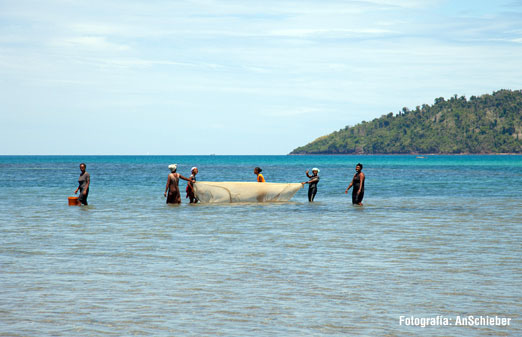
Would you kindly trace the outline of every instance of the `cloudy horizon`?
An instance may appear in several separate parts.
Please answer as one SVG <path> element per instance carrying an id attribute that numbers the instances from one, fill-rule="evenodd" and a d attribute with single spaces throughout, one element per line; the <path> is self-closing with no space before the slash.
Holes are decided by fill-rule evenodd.
<path id="1" fill-rule="evenodd" d="M 2 108 L 0 119 L 0 155 L 29 154 L 162 154 L 166 155 L 203 154 L 285 154 L 325 134 L 399 110 L 432 103 L 438 97 L 484 95 L 501 89 L 522 90 L 522 2 L 509 0 L 492 3 L 488 1 L 318 1 L 241 1 L 201 0 L 174 2 L 166 1 L 92 1 L 85 3 L 68 0 L 0 2 L 0 77 Z"/>

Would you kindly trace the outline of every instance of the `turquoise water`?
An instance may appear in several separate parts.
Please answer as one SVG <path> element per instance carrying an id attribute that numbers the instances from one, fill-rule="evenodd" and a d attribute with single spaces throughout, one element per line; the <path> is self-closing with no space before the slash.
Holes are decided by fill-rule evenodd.
<path id="1" fill-rule="evenodd" d="M 0 156 L 0 335 L 13 336 L 117 336 L 140 335 L 167 336 L 384 336 L 522 336 L 522 196 L 522 156 L 428 156 L 424 159 L 409 156 L 58 156 Z M 269 204 L 190 205 L 167 206 L 163 197 L 169 164 L 178 162 L 180 173 L 187 176 L 192 165 L 200 168 L 199 181 L 254 181 L 253 167 L 261 166 L 268 182 L 305 182 L 305 170 L 319 166 L 321 179 L 315 204 L 308 204 L 305 187 L 290 202 Z M 452 320 L 469 315 L 512 318 L 510 326 L 401 326 L 400 316 L 420 318 L 444 317 Z M 85 162 L 92 179 L 88 207 L 67 207 L 67 198 L 76 190 L 80 162 Z M 367 177 L 364 207 L 352 207 L 350 196 L 343 193 L 360 161 Z"/>

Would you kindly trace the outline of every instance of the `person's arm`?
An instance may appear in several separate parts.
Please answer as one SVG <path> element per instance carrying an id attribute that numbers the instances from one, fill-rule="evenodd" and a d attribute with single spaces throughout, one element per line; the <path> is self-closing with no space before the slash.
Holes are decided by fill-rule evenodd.
<path id="1" fill-rule="evenodd" d="M 360 175 L 360 186 L 358 191 L 357 194 L 361 194 L 360 193 L 362 190 L 362 188 L 364 184 L 365 177 L 364 173 L 361 172 Z"/>
<path id="2" fill-rule="evenodd" d="M 180 174 L 178 174 L 178 177 L 182 179 L 190 182 L 194 182 L 194 180 L 185 177 Z"/>
<path id="3" fill-rule="evenodd" d="M 311 179 L 309 181 L 301 183 L 304 185 L 305 184 L 309 184 L 319 180 L 318 177 L 313 178 L 312 178 L 312 177 L 313 176 L 309 176 Z"/>
<path id="4" fill-rule="evenodd" d="M 166 186 L 164 194 L 165 198 L 167 195 L 167 191 L 168 191 L 171 179 L 171 175 L 169 173 Z"/>
<path id="5" fill-rule="evenodd" d="M 313 177 L 309 175 L 309 170 L 305 170 L 307 171 L 305 172 L 307 177 L 309 178 Z"/>

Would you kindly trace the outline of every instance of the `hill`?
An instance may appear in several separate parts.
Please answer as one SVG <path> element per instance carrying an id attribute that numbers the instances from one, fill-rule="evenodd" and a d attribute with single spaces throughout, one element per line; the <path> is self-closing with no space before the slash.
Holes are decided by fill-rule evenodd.
<path id="1" fill-rule="evenodd" d="M 442 154 L 453 154 L 522 153 L 522 91 L 501 90 L 493 93 L 467 99 L 456 95 L 447 100 L 441 97 L 436 99 L 433 105 L 417 106 L 415 110 L 404 108 L 397 114 L 390 113 L 368 122 L 364 121 L 354 126 L 349 126 L 317 139 L 306 145 L 295 149 L 289 154 L 427 154 L 431 153 Z"/>

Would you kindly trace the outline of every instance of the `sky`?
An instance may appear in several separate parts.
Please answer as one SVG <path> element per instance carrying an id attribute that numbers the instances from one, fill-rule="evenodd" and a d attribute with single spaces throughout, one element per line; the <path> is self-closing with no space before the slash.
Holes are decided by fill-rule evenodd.
<path id="1" fill-rule="evenodd" d="M 407 107 L 411 109 L 423 104 L 432 104 L 437 97 L 484 95 L 502 89 L 522 90 L 522 1 L 422 0 L 312 0 L 290 1 L 279 0 L 107 1 L 48 0 L 44 1 L 0 0 L 0 155 L 254 155 L 285 154 L 326 134 Z"/>

